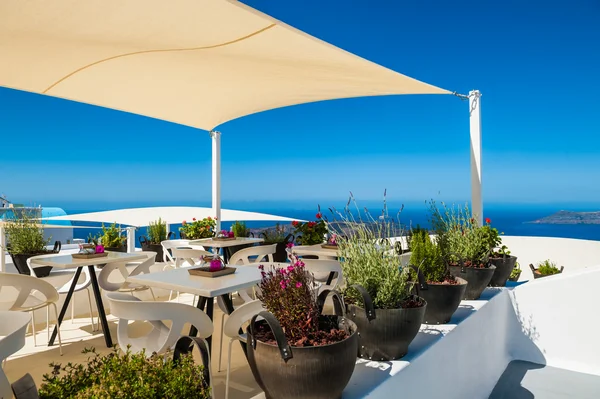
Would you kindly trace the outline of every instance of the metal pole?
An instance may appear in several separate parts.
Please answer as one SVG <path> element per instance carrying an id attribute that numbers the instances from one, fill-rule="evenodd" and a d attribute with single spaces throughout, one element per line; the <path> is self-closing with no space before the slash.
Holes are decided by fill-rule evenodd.
<path id="1" fill-rule="evenodd" d="M 4 227 L 1 221 L 0 224 L 0 272 L 6 272 L 6 235 Z"/>
<path id="2" fill-rule="evenodd" d="M 479 225 L 483 225 L 484 216 L 483 213 L 482 188 L 481 159 L 481 114 L 480 110 L 481 106 L 481 93 L 477 90 L 469 91 L 470 127 L 471 161 L 471 205 L 473 217 L 478 221 Z"/>
<path id="3" fill-rule="evenodd" d="M 221 133 L 217 131 L 211 131 L 210 136 L 212 140 L 212 204 L 213 216 L 217 218 L 215 230 L 217 232 L 221 230 Z"/>
<path id="4" fill-rule="evenodd" d="M 127 252 L 131 253 L 135 252 L 135 233 L 136 227 L 128 227 L 126 228 L 127 232 Z"/>

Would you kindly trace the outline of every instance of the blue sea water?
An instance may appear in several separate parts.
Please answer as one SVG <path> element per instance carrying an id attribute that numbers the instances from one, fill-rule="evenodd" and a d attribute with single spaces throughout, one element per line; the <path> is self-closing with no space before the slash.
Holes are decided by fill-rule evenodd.
<path id="1" fill-rule="evenodd" d="M 595 240 L 600 240 L 600 225 L 587 225 L 583 224 L 571 225 L 541 224 L 527 223 L 549 215 L 562 209 L 583 210 L 565 206 L 555 205 L 493 205 L 484 207 L 485 217 L 491 219 L 492 226 L 497 228 L 500 233 L 506 235 L 556 237 Z M 314 220 L 317 210 L 307 207 L 266 207 L 254 206 L 250 209 L 239 206 L 233 208 L 284 216 L 300 220 Z M 408 226 L 413 225 L 428 226 L 426 206 L 422 203 L 411 206 L 406 206 L 400 215 L 400 222 Z M 100 229 L 75 229 L 74 238 L 87 238 L 89 233 L 98 234 Z M 258 222 L 246 222 L 247 227 L 254 228 L 273 226 L 275 222 Z M 67 209 L 67 214 L 72 214 L 102 210 L 106 209 L 85 210 Z M 141 228 L 136 231 L 136 243 L 139 247 L 139 237 L 146 234 L 146 228 Z M 332 214 L 328 209 L 323 209 L 323 215 L 330 220 L 334 218 Z M 394 217 L 399 207 L 389 206 L 389 214 Z M 232 222 L 223 222 L 222 228 L 228 230 Z M 171 225 L 171 231 L 178 232 L 179 225 Z M 78 222 L 78 225 L 95 225 Z M 375 216 L 379 213 L 373 212 Z"/>

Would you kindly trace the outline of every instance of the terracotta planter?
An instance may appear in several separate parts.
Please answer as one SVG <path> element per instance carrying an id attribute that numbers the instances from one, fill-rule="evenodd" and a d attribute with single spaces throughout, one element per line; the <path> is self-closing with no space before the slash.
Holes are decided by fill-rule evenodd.
<path id="1" fill-rule="evenodd" d="M 543 275 L 535 268 L 533 264 L 529 264 L 530 268 L 532 271 L 535 280 L 536 279 L 546 277 L 562 273 L 564 269 L 564 266 L 562 266 L 561 265 L 560 270 L 558 273 L 547 275 Z"/>
<path id="2" fill-rule="evenodd" d="M 509 255 L 504 256 L 499 258 L 489 258 L 490 263 L 496 267 L 496 269 L 490 281 L 489 286 L 494 287 L 504 287 L 511 273 L 515 266 L 517 259 L 517 257 Z"/>

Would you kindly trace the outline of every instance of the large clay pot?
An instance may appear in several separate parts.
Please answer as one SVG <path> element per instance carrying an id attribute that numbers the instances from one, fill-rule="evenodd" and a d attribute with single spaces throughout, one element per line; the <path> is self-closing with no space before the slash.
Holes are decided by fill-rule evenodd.
<path id="1" fill-rule="evenodd" d="M 496 269 L 488 286 L 495 287 L 504 287 L 511 273 L 515 266 L 517 259 L 517 257 L 509 255 L 504 255 L 503 257 L 495 258 L 490 258 L 490 263 L 496 267 Z"/>
<path id="2" fill-rule="evenodd" d="M 362 358 L 383 361 L 396 360 L 407 354 L 409 345 L 416 336 L 423 321 L 427 304 L 424 300 L 422 306 L 414 308 L 382 309 L 375 309 L 367 291 L 362 286 L 352 286 L 363 295 L 364 308 L 352 304 L 348 305 L 347 317 L 355 323 L 359 332 L 359 344 L 358 355 Z M 416 297 L 413 299 L 422 299 Z"/>

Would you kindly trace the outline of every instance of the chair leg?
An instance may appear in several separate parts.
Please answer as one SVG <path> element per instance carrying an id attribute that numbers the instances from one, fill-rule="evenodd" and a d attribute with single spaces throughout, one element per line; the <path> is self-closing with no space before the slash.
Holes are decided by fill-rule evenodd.
<path id="1" fill-rule="evenodd" d="M 46 341 L 48 342 L 50 341 L 49 324 L 49 307 L 46 307 L 46 317 L 47 321 L 46 325 L 47 337 Z"/>
<path id="2" fill-rule="evenodd" d="M 74 324 L 75 314 L 74 310 L 75 308 L 75 304 L 76 292 L 74 292 L 71 301 L 71 323 Z"/>
<path id="3" fill-rule="evenodd" d="M 89 288 L 89 286 L 86 290 L 88 297 L 88 302 L 89 306 L 90 316 L 92 327 L 92 331 L 97 331 L 96 326 L 94 323 L 94 319 L 93 315 L 92 304 L 91 296 Z"/>
<path id="4" fill-rule="evenodd" d="M 34 342 L 34 346 L 37 346 L 36 334 L 35 327 L 35 311 L 33 311 L 31 312 L 32 318 L 32 333 Z"/>
<path id="5" fill-rule="evenodd" d="M 59 352 L 61 356 L 63 355 L 62 348 L 62 343 L 60 330 L 60 326 L 58 322 L 58 312 L 57 308 L 56 303 L 52 303 L 51 305 L 53 306 L 55 314 L 56 326 L 58 335 L 59 347 Z"/>
<path id="6" fill-rule="evenodd" d="M 221 364 L 223 344 L 224 330 L 223 325 L 224 321 L 225 313 L 222 313 L 221 319 L 220 336 L 220 346 L 219 350 L 218 367 L 218 372 L 222 371 L 221 370 Z"/>
<path id="7" fill-rule="evenodd" d="M 153 298 L 153 301 L 156 301 L 156 298 L 154 293 L 151 287 L 149 287 L 149 289 Z"/>
<path id="8" fill-rule="evenodd" d="M 230 367 L 231 369 L 231 356 L 233 339 L 230 339 L 228 347 L 228 360 L 226 374 L 226 380 L 225 395 L 225 399 L 228 399 L 229 389 Z"/>

